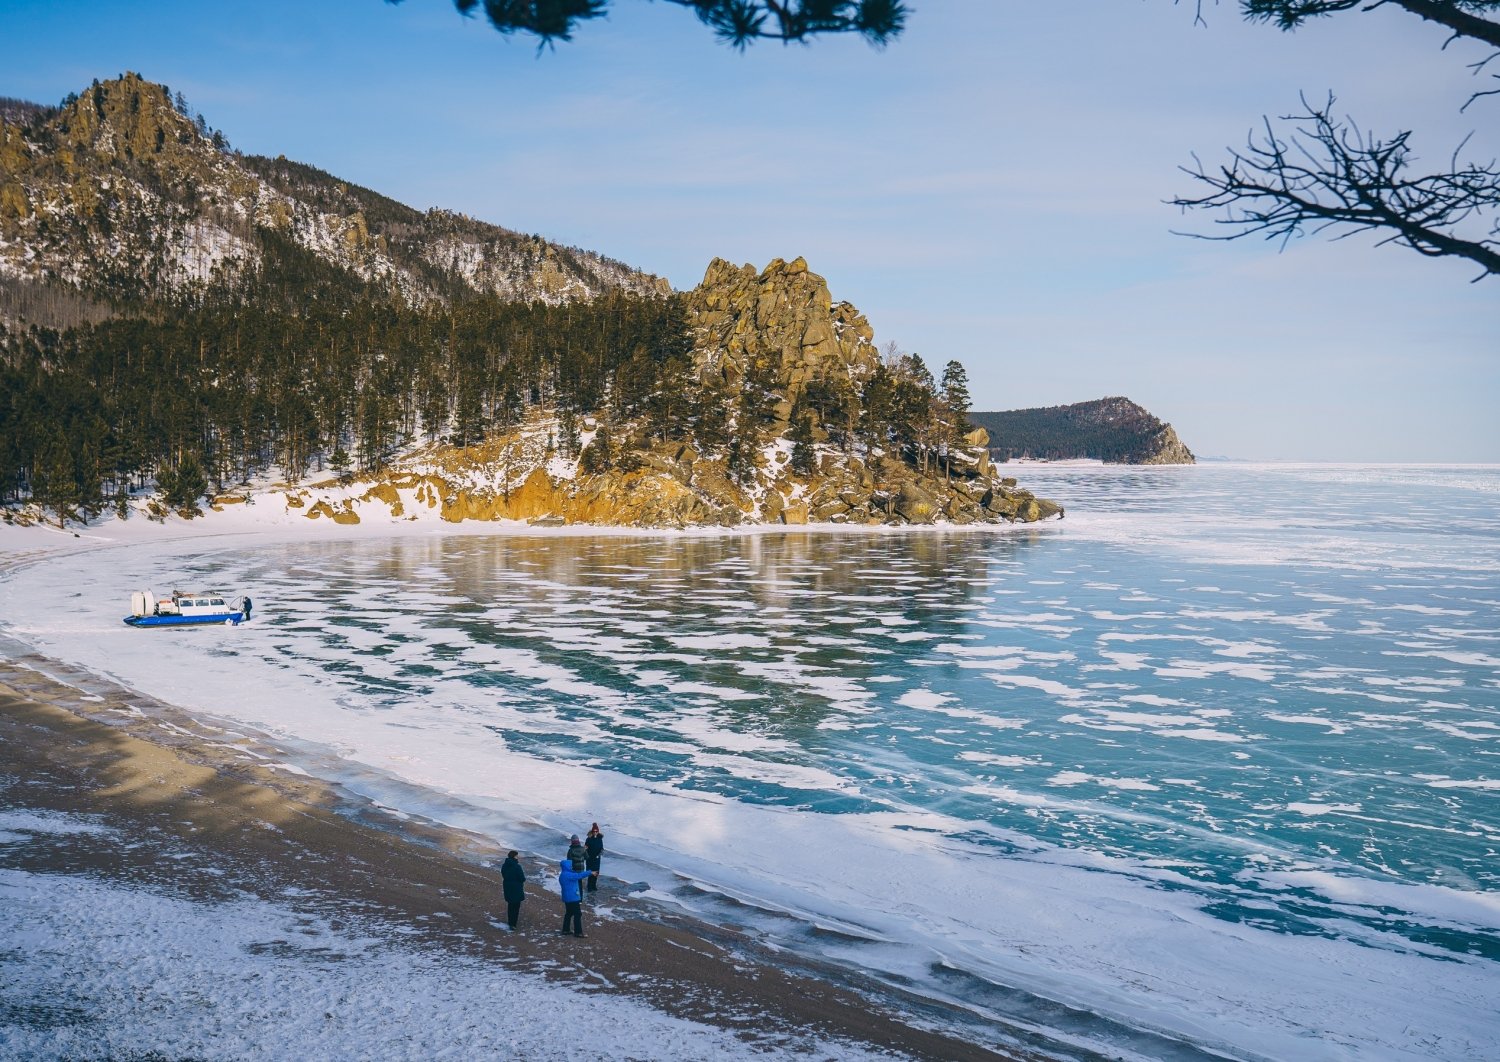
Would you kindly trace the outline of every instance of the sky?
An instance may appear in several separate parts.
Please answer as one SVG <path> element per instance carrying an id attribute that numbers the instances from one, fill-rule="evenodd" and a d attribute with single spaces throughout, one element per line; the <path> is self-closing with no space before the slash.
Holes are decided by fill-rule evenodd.
<path id="1" fill-rule="evenodd" d="M 1163 201 L 1195 189 L 1179 166 L 1220 160 L 1262 120 L 1335 92 L 1341 109 L 1383 136 L 1410 127 L 1418 155 L 1438 167 L 1471 131 L 1468 156 L 1485 163 L 1500 154 L 1500 96 L 1458 109 L 1479 85 L 1466 66 L 1484 55 L 1395 10 L 1338 15 L 1292 34 L 1240 21 L 1236 3 L 1204 1 L 1206 25 L 1195 24 L 1193 3 L 1164 0 L 917 0 L 906 32 L 885 50 L 848 37 L 733 51 L 674 4 L 613 0 L 611 14 L 550 51 L 457 14 L 449 0 L 282 0 L 206 5 L 194 0 L 0 0 L 0 94 L 48 102 L 129 69 L 178 91 L 240 150 L 301 160 L 419 208 L 440 207 L 606 254 L 690 289 L 714 256 L 756 265 L 799 255 L 870 319 L 878 341 L 919 353 L 936 372 L 951 359 L 967 367 L 976 410 L 1055 405 L 1123 393 L 1173 425 L 1198 455 L 1277 460 L 1500 462 L 1500 277 L 1471 283 L 1478 267 L 1379 245 L 1375 236 L 1205 242 L 1173 233 L 1212 230 L 1211 215 L 1184 215 Z"/>

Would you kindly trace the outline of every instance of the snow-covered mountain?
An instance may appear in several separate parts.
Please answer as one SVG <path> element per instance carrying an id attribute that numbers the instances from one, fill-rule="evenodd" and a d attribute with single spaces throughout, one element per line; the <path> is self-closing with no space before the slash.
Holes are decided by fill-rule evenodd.
<path id="1" fill-rule="evenodd" d="M 37 290 L 75 292 L 108 304 L 188 297 L 247 283 L 272 260 L 281 269 L 290 255 L 301 267 L 419 304 L 485 293 L 508 299 L 557 303 L 619 289 L 643 293 L 668 291 L 666 282 L 593 252 L 567 247 L 446 211 L 421 212 L 297 161 L 235 154 L 200 116 L 195 121 L 165 87 L 129 73 L 113 81 L 98 82 L 56 108 L 10 101 L 0 111 L 0 276 L 11 305 L 37 305 Z"/>

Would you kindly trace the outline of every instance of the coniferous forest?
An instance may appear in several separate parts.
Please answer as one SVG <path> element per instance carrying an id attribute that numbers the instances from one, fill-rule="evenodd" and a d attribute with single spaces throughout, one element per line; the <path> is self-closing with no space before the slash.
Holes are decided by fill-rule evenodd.
<path id="1" fill-rule="evenodd" d="M 1062 406 L 1003 411 L 971 413 L 970 420 L 989 431 L 991 453 L 999 460 L 1028 459 L 1053 461 L 1086 458 L 1111 463 L 1192 463 L 1194 458 L 1169 426 L 1129 399 L 1117 396 Z"/>
<path id="2" fill-rule="evenodd" d="M 650 412 L 652 394 L 687 387 L 690 340 L 681 296 L 651 297 L 619 293 L 558 305 L 509 302 L 479 295 L 456 305 L 413 308 L 344 283 L 285 243 L 260 274 L 275 279 L 247 284 L 233 296 L 58 330 L 33 328 L 0 334 L 0 502 L 28 497 L 46 508 L 95 514 L 154 480 L 168 505 L 183 509 L 204 493 L 275 468 L 293 481 L 313 470 L 378 469 L 398 447 L 425 440 L 467 445 L 514 424 L 527 408 L 543 402 L 565 414 L 608 409 L 624 418 Z M 292 304 L 281 295 L 299 289 L 316 293 Z"/>
<path id="3" fill-rule="evenodd" d="M 30 504 L 64 523 L 110 510 L 127 517 L 133 495 L 150 494 L 155 514 L 194 512 L 204 497 L 270 475 L 294 484 L 313 474 L 378 473 L 425 443 L 471 448 L 538 411 L 549 425 L 547 452 L 578 459 L 583 473 L 632 472 L 652 449 L 688 441 L 742 487 L 770 482 L 765 446 L 786 439 L 791 473 L 809 478 L 820 471 L 819 446 L 883 461 L 884 496 L 893 497 L 911 469 L 904 519 L 930 519 L 946 502 L 925 501 L 918 480 L 939 476 L 948 488 L 969 430 L 966 375 L 956 361 L 947 363 L 940 387 L 917 355 L 875 352 L 868 323 L 847 303 L 832 307 L 823 279 L 779 258 L 759 276 L 715 261 L 700 288 L 686 294 L 612 259 L 442 211 L 421 212 L 300 163 L 238 153 L 171 89 L 129 73 L 50 106 L 0 102 L 0 505 Z M 874 506 L 856 468 L 851 490 L 827 486 L 820 518 L 892 516 L 894 501 Z M 949 506 L 953 518 L 1013 517 L 988 484 L 976 483 Z M 971 456 L 959 471 L 971 479 L 984 472 Z"/>

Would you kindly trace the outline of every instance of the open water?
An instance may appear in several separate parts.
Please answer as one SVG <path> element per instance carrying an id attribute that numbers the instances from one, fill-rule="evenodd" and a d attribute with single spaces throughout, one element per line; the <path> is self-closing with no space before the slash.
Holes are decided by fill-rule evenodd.
<path id="1" fill-rule="evenodd" d="M 1018 467 L 1024 486 L 1067 505 L 1066 519 L 1027 529 L 803 532 L 651 536 L 427 535 L 318 542 L 147 544 L 34 566 L 10 580 L 6 633 L 180 705 L 276 734 L 298 750 L 298 768 L 332 776 L 388 805 L 474 829 L 552 858 L 560 837 L 600 820 L 610 841 L 606 869 L 622 888 L 967 1008 L 971 1035 L 1074 1057 L 1500 1058 L 1500 467 L 1209 465 L 1185 468 Z M 118 623 L 130 589 L 174 583 L 253 593 L 256 621 L 240 628 L 142 633 Z"/>

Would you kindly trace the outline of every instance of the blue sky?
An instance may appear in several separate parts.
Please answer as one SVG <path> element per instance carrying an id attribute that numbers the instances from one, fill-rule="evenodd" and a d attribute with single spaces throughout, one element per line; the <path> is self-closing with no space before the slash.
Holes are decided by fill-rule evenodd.
<path id="1" fill-rule="evenodd" d="M 180 91 L 242 150 L 300 159 L 420 208 L 439 206 L 605 253 L 691 288 L 713 256 L 757 264 L 800 254 L 872 322 L 878 338 L 921 353 L 935 368 L 954 357 L 968 367 L 977 408 L 1015 408 L 1125 393 L 1173 424 L 1199 454 L 1271 459 L 1500 461 L 1500 278 L 1470 284 L 1475 268 L 1354 237 L 1338 243 L 1307 237 L 1282 252 L 1266 242 L 1204 243 L 1170 233 L 1209 226 L 1161 202 L 1192 187 L 1178 169 L 1196 152 L 1212 163 L 1266 115 L 1294 110 L 1298 91 L 1338 94 L 1341 107 L 1381 134 L 1415 126 L 1417 151 L 1438 165 L 1471 129 L 1476 159 L 1500 155 L 1496 98 L 1456 113 L 1476 85 L 1464 65 L 1478 55 L 1398 12 L 1344 15 L 1292 34 L 1240 22 L 1233 3 L 1205 4 L 1209 25 L 1195 27 L 1191 7 L 1166 0 L 1082 0 L 1044 4 L 989 0 L 929 0 L 917 4 L 907 34 L 883 52 L 843 38 L 733 53 L 674 5 L 628 0 L 551 53 L 457 15 L 448 0 L 224 3 L 0 0 L 0 93 L 48 102 L 129 68 Z"/>

